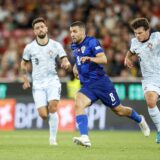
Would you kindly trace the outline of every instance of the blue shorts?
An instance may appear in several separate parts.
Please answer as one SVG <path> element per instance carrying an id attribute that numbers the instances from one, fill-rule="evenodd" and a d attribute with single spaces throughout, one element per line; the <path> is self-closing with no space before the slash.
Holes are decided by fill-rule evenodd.
<path id="1" fill-rule="evenodd" d="M 78 91 L 80 92 L 87 96 L 90 100 L 91 98 L 91 104 L 98 100 L 101 100 L 103 104 L 110 108 L 115 107 L 119 105 L 120 105 L 120 101 L 117 93 L 112 83 L 108 77 L 106 76 L 102 78 L 101 79 L 91 83 L 87 85 L 83 85 L 81 89 Z"/>

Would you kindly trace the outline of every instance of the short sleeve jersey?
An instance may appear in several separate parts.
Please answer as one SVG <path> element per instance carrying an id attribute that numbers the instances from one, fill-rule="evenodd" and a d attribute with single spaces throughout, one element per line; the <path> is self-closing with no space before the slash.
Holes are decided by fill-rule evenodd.
<path id="1" fill-rule="evenodd" d="M 92 57 L 96 57 L 96 54 L 103 52 L 105 52 L 104 51 L 101 46 L 99 42 L 96 38 L 92 37 L 86 36 L 84 40 L 80 44 L 72 43 L 71 47 L 73 52 L 73 54 L 77 68 L 78 71 L 81 84 L 85 84 L 89 83 L 93 81 L 95 81 L 102 78 L 105 74 L 104 70 L 102 65 L 92 62 L 88 62 L 82 63 L 80 59 L 82 58 L 80 57 L 86 57 L 84 56 Z"/>
<path id="2" fill-rule="evenodd" d="M 144 79 L 145 80 L 156 80 L 156 79 L 160 81 L 160 32 L 153 32 L 152 34 L 151 32 L 149 39 L 147 41 L 143 42 L 139 42 L 136 37 L 131 40 L 131 44 L 130 51 L 134 54 L 136 54 L 139 58 L 142 75 Z M 153 78 L 154 76 L 154 79 Z"/>
<path id="3" fill-rule="evenodd" d="M 57 76 L 56 67 L 56 57 L 59 56 L 60 58 L 66 56 L 66 54 L 63 48 L 60 43 L 55 41 L 51 39 L 50 38 L 48 42 L 46 45 L 42 45 L 38 44 L 36 40 L 33 41 L 25 47 L 23 54 L 23 59 L 27 61 L 31 61 L 32 65 L 32 77 L 33 81 L 40 82 L 43 80 L 48 78 L 51 77 Z"/>

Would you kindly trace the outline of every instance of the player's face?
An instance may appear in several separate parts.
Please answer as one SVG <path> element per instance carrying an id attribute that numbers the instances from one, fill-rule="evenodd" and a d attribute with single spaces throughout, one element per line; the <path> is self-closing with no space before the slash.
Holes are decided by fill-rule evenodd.
<path id="1" fill-rule="evenodd" d="M 72 40 L 73 43 L 81 43 L 83 40 L 85 36 L 85 29 L 77 26 L 73 26 L 75 27 L 70 27 L 70 33 Z"/>
<path id="2" fill-rule="evenodd" d="M 149 30 L 150 29 L 146 30 L 142 27 L 140 27 L 134 30 L 135 37 L 139 40 L 138 41 L 142 42 L 148 39 L 149 37 Z"/>
<path id="3" fill-rule="evenodd" d="M 38 37 L 42 39 L 45 38 L 46 34 L 47 36 L 48 29 L 46 25 L 47 24 L 42 23 L 44 22 L 38 22 L 40 23 L 36 23 L 34 26 L 34 34 Z"/>

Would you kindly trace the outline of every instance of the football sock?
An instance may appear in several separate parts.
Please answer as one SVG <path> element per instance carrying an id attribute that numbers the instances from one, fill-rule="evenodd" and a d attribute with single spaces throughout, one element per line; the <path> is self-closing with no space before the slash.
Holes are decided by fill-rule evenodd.
<path id="1" fill-rule="evenodd" d="M 59 120 L 58 121 L 58 116 L 57 112 L 53 113 L 49 113 L 49 127 L 50 139 L 55 139 L 56 141 L 56 137 L 58 128 L 58 124 Z"/>
<path id="2" fill-rule="evenodd" d="M 155 108 L 149 108 L 148 106 L 148 111 L 151 118 L 156 127 L 158 132 L 160 132 L 160 112 L 157 106 L 153 107 Z"/>
<path id="3" fill-rule="evenodd" d="M 76 121 L 78 125 L 79 130 L 81 135 L 88 135 L 88 119 L 87 115 L 77 115 L 76 117 Z"/>
<path id="4" fill-rule="evenodd" d="M 132 112 L 130 116 L 128 117 L 130 118 L 138 123 L 140 123 L 142 119 L 142 118 L 136 111 L 132 109 Z"/>

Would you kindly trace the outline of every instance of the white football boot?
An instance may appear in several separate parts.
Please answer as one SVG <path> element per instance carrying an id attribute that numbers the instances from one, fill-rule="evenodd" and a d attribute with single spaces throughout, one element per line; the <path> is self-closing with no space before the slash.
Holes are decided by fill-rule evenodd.
<path id="1" fill-rule="evenodd" d="M 86 147 L 91 147 L 91 143 L 89 138 L 88 135 L 83 135 L 80 137 L 73 137 L 73 142 L 78 145 L 80 145 Z"/>
<path id="2" fill-rule="evenodd" d="M 144 135 L 145 136 L 149 136 L 150 134 L 150 129 L 146 121 L 145 120 L 144 116 L 142 115 L 141 114 L 142 119 L 140 123 L 139 122 L 139 126 L 141 130 Z"/>
<path id="3" fill-rule="evenodd" d="M 55 139 L 54 138 L 50 138 L 49 140 L 49 144 L 53 146 L 57 146 L 58 145 Z"/>

